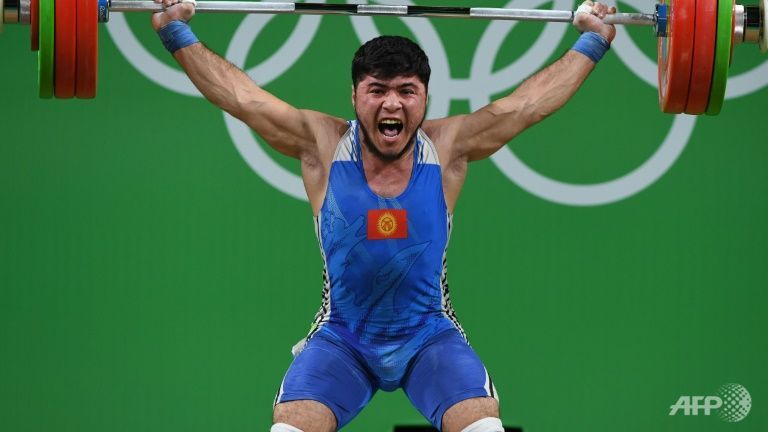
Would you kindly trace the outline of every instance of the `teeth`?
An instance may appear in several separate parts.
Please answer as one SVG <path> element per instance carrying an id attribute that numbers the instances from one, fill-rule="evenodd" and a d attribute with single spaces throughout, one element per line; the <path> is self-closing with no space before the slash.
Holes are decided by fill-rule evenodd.
<path id="1" fill-rule="evenodd" d="M 381 121 L 381 124 L 391 125 L 395 125 L 402 124 L 402 122 L 398 120 L 393 120 L 387 119 Z"/>

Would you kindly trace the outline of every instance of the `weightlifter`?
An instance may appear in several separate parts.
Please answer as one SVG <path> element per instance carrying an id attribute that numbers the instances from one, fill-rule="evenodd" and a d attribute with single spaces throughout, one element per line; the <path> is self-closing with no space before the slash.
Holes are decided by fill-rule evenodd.
<path id="1" fill-rule="evenodd" d="M 403 37 L 385 36 L 368 41 L 356 51 L 352 63 L 352 102 L 357 118 L 348 121 L 320 112 L 295 108 L 259 87 L 245 73 L 198 42 L 188 24 L 195 12 L 193 1 L 155 0 L 166 8 L 152 17 L 152 24 L 165 45 L 206 99 L 247 124 L 274 149 L 299 160 L 325 267 L 322 305 L 306 338 L 294 348 L 294 358 L 275 397 L 273 432 L 326 432 L 343 428 L 360 412 L 377 390 L 392 391 L 401 387 L 414 406 L 439 430 L 450 432 L 503 432 L 497 396 L 492 380 L 466 338 L 451 305 L 446 278 L 446 251 L 452 227 L 452 217 L 470 162 L 487 158 L 523 131 L 560 109 L 573 95 L 608 50 L 616 30 L 600 19 L 616 10 L 599 3 L 583 2 L 573 22 L 582 34 L 572 48 L 557 61 L 526 80 L 514 92 L 471 114 L 425 120 L 430 72 L 427 56 L 418 45 Z"/>

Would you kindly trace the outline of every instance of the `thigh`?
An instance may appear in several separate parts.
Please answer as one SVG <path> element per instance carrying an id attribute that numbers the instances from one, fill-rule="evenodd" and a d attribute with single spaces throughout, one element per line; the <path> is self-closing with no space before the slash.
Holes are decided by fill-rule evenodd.
<path id="1" fill-rule="evenodd" d="M 489 398 L 496 407 L 496 416 L 498 416 L 498 399 L 494 385 L 482 362 L 474 351 L 457 331 L 449 330 L 438 335 L 421 350 L 410 367 L 403 386 L 404 391 L 413 404 L 436 428 L 441 429 L 444 415 L 451 408 L 463 401 L 475 398 Z M 463 405 L 456 408 L 466 407 L 471 405 Z M 464 412 L 463 409 L 452 413 Z"/>
<path id="2" fill-rule="evenodd" d="M 330 411 L 335 419 L 336 429 L 340 429 L 359 413 L 371 398 L 375 390 L 370 377 L 357 356 L 346 346 L 319 331 L 312 337 L 303 350 L 294 360 L 286 373 L 275 400 L 275 420 L 290 424 L 291 420 L 299 421 L 302 411 L 321 418 Z M 310 412 L 295 408 L 301 404 L 286 405 L 294 401 L 313 401 L 320 404 L 329 411 L 325 411 L 315 404 L 306 404 Z"/>

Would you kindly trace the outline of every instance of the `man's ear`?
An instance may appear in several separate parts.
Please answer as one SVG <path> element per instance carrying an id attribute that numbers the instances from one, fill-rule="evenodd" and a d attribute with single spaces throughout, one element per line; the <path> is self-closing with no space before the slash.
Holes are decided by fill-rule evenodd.
<path id="1" fill-rule="evenodd" d="M 351 99 L 353 110 L 355 107 L 355 99 L 356 91 L 355 86 L 356 85 L 352 84 Z"/>

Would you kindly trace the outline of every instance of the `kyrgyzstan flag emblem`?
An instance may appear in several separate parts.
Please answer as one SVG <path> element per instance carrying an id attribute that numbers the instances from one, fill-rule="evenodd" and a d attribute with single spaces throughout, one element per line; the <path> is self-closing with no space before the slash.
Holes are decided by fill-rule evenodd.
<path id="1" fill-rule="evenodd" d="M 403 239 L 408 237 L 407 224 L 407 212 L 403 209 L 378 209 L 378 210 L 368 210 L 367 231 L 367 239 L 372 240 L 395 239 Z"/>

